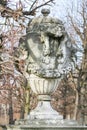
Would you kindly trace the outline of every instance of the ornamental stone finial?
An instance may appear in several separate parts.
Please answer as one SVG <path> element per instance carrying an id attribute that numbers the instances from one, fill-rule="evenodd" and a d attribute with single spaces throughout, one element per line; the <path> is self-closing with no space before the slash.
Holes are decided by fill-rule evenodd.
<path id="1" fill-rule="evenodd" d="M 43 15 L 44 16 L 48 16 L 50 14 L 50 10 L 45 8 L 46 9 L 42 9 L 41 12 Z"/>

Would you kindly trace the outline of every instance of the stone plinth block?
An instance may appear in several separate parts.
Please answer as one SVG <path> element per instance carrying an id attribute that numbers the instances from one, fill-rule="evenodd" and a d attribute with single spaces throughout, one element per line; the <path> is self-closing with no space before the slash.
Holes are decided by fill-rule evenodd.
<path id="1" fill-rule="evenodd" d="M 58 126 L 60 127 L 56 126 L 55 127 L 53 126 L 36 126 L 22 125 L 24 126 L 20 125 L 16 126 L 17 125 L 10 125 L 12 126 L 7 126 L 2 129 L 5 130 L 87 130 L 87 126 Z"/>

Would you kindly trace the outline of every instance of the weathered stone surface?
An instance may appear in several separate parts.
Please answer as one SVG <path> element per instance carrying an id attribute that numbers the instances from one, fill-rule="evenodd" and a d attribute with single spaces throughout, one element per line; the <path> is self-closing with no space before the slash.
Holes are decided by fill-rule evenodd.
<path id="1" fill-rule="evenodd" d="M 5 128 L 2 129 L 5 130 L 87 130 L 87 127 L 85 126 L 71 126 L 73 127 L 65 126 L 66 127 L 62 126 L 58 126 L 60 127 L 56 126 L 55 127 L 53 126 L 42 126 L 44 125 L 40 126 L 36 126 L 22 125 L 23 126 L 20 125 L 18 126 L 8 126 Z"/>
<path id="2" fill-rule="evenodd" d="M 67 72 L 74 68 L 75 55 L 76 49 L 75 45 L 72 44 L 70 39 L 66 31 L 62 22 L 58 19 L 53 18 L 48 16 L 49 12 L 49 10 L 45 9 L 43 11 L 42 9 L 43 16 L 38 16 L 40 17 L 35 18 L 29 23 L 29 27 L 27 29 L 27 33 L 25 36 L 25 38 L 20 40 L 20 48 L 26 53 L 23 53 L 23 58 L 25 54 L 26 62 L 26 72 L 29 74 L 34 74 L 40 77 L 49 78 L 60 78 L 65 73 L 69 73 Z"/>
<path id="3" fill-rule="evenodd" d="M 77 123 L 72 121 L 67 121 L 69 122 L 64 121 L 62 116 L 54 110 L 52 109 L 49 100 L 50 102 L 50 94 L 55 91 L 59 84 L 61 79 L 63 76 L 74 68 L 75 60 L 75 55 L 76 49 L 74 45 L 72 44 L 70 39 L 66 31 L 62 22 L 58 19 L 52 18 L 47 15 L 51 12 L 47 9 L 43 9 L 42 12 L 42 16 L 35 18 L 29 23 L 29 27 L 27 29 L 27 33 L 24 38 L 25 39 L 20 39 L 19 49 L 20 51 L 20 58 L 22 58 L 26 60 L 25 69 L 25 75 L 33 92 L 37 94 L 39 102 L 37 106 L 34 110 L 31 111 L 26 120 L 18 121 L 18 124 L 25 124 L 31 126 L 32 124 L 39 128 L 39 126 L 44 125 L 48 126 L 48 130 L 50 125 L 55 127 L 57 124 L 57 126 L 68 125 L 68 126 L 77 125 Z M 43 129 L 45 129 L 44 126 Z"/>

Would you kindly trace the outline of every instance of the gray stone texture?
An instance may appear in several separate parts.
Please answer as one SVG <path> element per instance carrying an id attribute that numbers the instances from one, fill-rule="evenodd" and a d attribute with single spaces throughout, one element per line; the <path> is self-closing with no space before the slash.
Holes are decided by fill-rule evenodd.
<path id="1" fill-rule="evenodd" d="M 53 126 L 31 126 L 27 125 L 23 126 L 24 125 L 20 126 L 21 125 L 17 126 L 8 126 L 5 128 L 2 129 L 5 130 L 87 130 L 87 127 L 85 126 L 80 126 L 76 127 L 78 126 L 74 126 L 68 127 L 70 126 L 63 126 L 65 127 L 59 126 L 60 127 L 56 126 L 55 127 Z"/>

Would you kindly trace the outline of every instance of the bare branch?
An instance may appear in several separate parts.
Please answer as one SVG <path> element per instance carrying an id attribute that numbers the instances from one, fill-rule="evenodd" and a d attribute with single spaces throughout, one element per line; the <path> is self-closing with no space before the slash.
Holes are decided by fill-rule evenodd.
<path id="1" fill-rule="evenodd" d="M 50 0 L 46 2 L 45 3 L 40 5 L 36 7 L 30 11 L 26 11 L 22 12 L 24 16 L 25 15 L 35 15 L 35 12 L 37 9 L 49 4 L 49 3 L 54 1 L 55 0 Z"/>
<path id="2" fill-rule="evenodd" d="M 70 20 L 74 29 L 81 39 L 83 41 L 84 40 L 83 35 L 80 30 L 80 28 L 76 25 L 78 24 L 74 23 L 74 21 L 72 17 L 72 16 L 69 15 Z"/>
<path id="3" fill-rule="evenodd" d="M 29 10 L 33 10 L 32 9 L 38 0 L 35 0 L 31 6 Z"/>
<path id="4" fill-rule="evenodd" d="M 47 2 L 43 3 L 42 4 L 37 6 L 33 9 L 32 9 L 37 1 L 38 0 L 35 0 L 31 6 L 29 11 L 21 11 L 24 9 L 20 9 L 20 8 L 16 10 L 10 9 L 12 8 L 5 7 L 1 5 L 0 4 L 0 8 L 1 16 L 4 17 L 8 17 L 6 18 L 11 17 L 13 17 L 15 20 L 20 17 L 24 15 L 30 15 L 34 16 L 35 14 L 35 12 L 37 9 L 49 4 L 49 3 L 53 3 L 54 0 L 48 0 Z"/>

